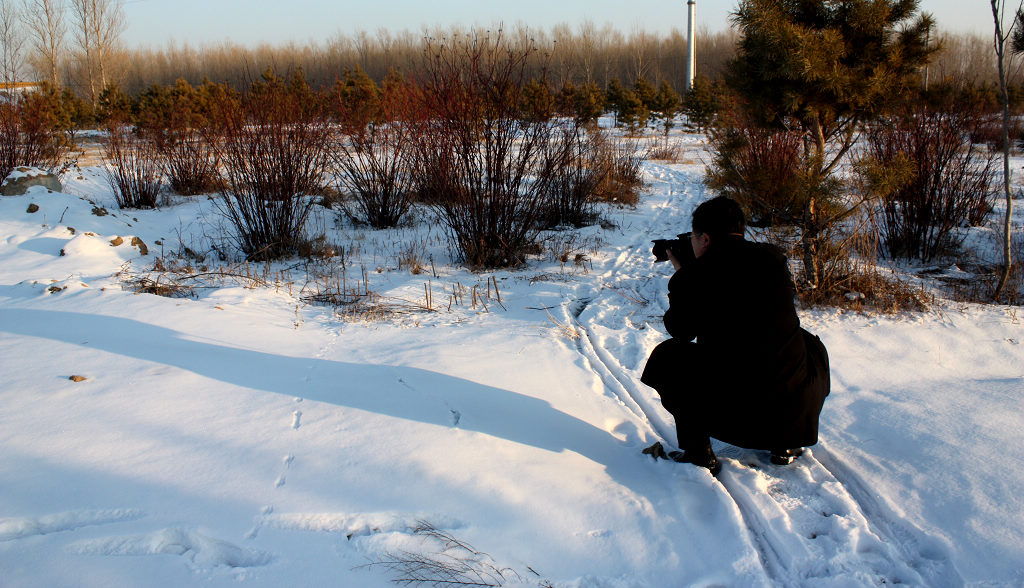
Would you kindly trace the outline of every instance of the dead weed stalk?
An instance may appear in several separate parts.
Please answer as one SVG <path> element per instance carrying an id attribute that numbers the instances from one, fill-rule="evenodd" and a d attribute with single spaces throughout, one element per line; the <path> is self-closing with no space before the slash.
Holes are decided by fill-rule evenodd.
<path id="1" fill-rule="evenodd" d="M 524 578 L 512 568 L 501 566 L 488 554 L 483 552 L 424 521 L 420 521 L 412 531 L 413 535 L 421 539 L 423 546 L 421 551 L 402 550 L 394 552 L 388 551 L 381 557 L 359 567 L 383 567 L 394 575 L 392 581 L 397 584 L 406 585 L 499 587 L 511 582 L 522 583 Z"/>

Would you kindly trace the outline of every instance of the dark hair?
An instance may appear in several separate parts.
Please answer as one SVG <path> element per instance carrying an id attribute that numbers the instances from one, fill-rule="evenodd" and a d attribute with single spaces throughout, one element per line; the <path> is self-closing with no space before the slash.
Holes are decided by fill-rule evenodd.
<path id="1" fill-rule="evenodd" d="M 692 215 L 692 230 L 696 233 L 704 233 L 713 237 L 734 234 L 742 235 L 745 229 L 745 218 L 742 210 L 737 202 L 725 196 L 718 196 L 699 205 Z"/>

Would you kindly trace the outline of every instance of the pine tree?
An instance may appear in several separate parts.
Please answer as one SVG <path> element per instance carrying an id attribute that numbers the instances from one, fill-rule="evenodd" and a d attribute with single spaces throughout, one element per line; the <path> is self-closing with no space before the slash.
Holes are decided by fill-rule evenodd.
<path id="1" fill-rule="evenodd" d="M 697 132 L 703 132 L 714 120 L 722 106 L 721 89 L 710 82 L 706 76 L 699 74 L 695 77 L 692 88 L 686 94 L 682 102 L 682 109 L 691 124 L 695 126 Z"/>
<path id="2" fill-rule="evenodd" d="M 616 125 L 627 127 L 630 133 L 636 133 L 646 122 L 649 116 L 649 112 L 636 92 L 630 89 L 623 87 L 617 79 L 613 79 L 609 84 L 607 92 L 607 103 L 616 113 Z"/>
<path id="3" fill-rule="evenodd" d="M 522 102 L 521 106 L 524 119 L 533 122 L 538 122 L 550 120 L 555 112 L 555 97 L 549 85 L 544 81 L 533 78 L 522 88 Z"/>
<path id="4" fill-rule="evenodd" d="M 606 105 L 605 94 L 595 82 L 588 82 L 577 88 L 574 109 L 577 121 L 584 125 L 595 124 L 604 111 Z"/>
<path id="5" fill-rule="evenodd" d="M 67 87 L 62 87 L 60 94 L 61 109 L 66 113 L 68 125 L 66 129 L 69 140 L 74 141 L 75 134 L 79 130 L 89 127 L 94 123 L 94 112 L 90 103 L 77 95 L 74 91 Z"/>
<path id="6" fill-rule="evenodd" d="M 97 122 L 104 124 L 130 124 L 134 122 L 136 110 L 133 100 L 122 90 L 118 84 L 110 84 L 99 94 L 97 108 Z"/>
<path id="7" fill-rule="evenodd" d="M 656 111 L 657 91 L 644 77 L 639 77 L 634 81 L 633 91 L 644 107 L 649 111 Z"/>
<path id="8" fill-rule="evenodd" d="M 618 79 L 614 78 L 609 83 L 605 95 L 605 100 L 607 104 L 614 112 L 616 116 L 616 122 L 618 125 L 618 118 L 623 107 L 624 95 L 627 91 Z"/>
<path id="9" fill-rule="evenodd" d="M 837 210 L 839 196 L 833 188 L 832 172 L 853 145 L 860 125 L 883 111 L 913 84 L 920 67 L 925 64 L 932 50 L 926 40 L 933 21 L 929 15 L 917 15 L 919 0 L 742 0 L 732 17 L 741 35 L 736 57 L 728 66 L 728 83 L 744 100 L 754 121 L 765 127 L 799 129 L 807 146 L 803 155 L 804 191 L 801 218 L 795 220 L 802 230 L 805 280 L 814 288 L 819 282 L 821 232 L 847 210 Z"/>
<path id="10" fill-rule="evenodd" d="M 654 98 L 653 103 L 652 110 L 657 118 L 661 119 L 664 132 L 666 136 L 674 125 L 675 116 L 679 112 L 682 100 L 678 93 L 674 89 L 666 79 L 661 84 Z"/>
<path id="11" fill-rule="evenodd" d="M 358 65 L 355 70 L 345 71 L 343 80 L 338 80 L 335 87 L 334 93 L 337 99 L 338 113 L 343 129 L 348 133 L 353 134 L 359 133 L 376 117 L 378 105 L 380 90 L 376 83 Z"/>
<path id="12" fill-rule="evenodd" d="M 646 124 L 650 114 L 640 97 L 634 91 L 626 90 L 622 97 L 620 105 L 619 120 L 620 124 L 626 126 L 630 134 L 636 134 L 641 131 Z"/>
<path id="13" fill-rule="evenodd" d="M 562 87 L 555 96 L 555 108 L 559 115 L 564 116 L 575 116 L 575 105 L 579 95 L 579 89 L 570 79 Z"/>

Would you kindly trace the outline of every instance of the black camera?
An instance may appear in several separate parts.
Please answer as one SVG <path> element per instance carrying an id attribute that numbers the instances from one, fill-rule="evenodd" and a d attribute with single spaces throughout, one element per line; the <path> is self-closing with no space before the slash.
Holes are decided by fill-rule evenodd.
<path id="1" fill-rule="evenodd" d="M 668 260 L 667 252 L 671 251 L 673 255 L 678 261 L 683 262 L 694 259 L 693 249 L 690 241 L 691 233 L 677 235 L 678 239 L 663 239 L 653 240 L 653 244 L 652 252 L 655 258 L 655 262 L 663 262 Z"/>

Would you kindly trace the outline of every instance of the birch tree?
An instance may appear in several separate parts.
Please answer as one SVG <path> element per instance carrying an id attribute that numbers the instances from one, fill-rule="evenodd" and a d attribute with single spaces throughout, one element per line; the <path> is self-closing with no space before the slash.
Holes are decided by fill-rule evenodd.
<path id="1" fill-rule="evenodd" d="M 20 26 L 21 16 L 19 8 L 12 0 L 0 0 L 0 74 L 7 90 L 11 91 L 14 84 L 20 80 L 20 75 L 24 65 L 24 49 L 25 38 Z"/>
<path id="2" fill-rule="evenodd" d="M 994 20 L 994 49 L 996 53 L 1003 120 L 1002 130 L 1003 162 L 1003 191 L 1006 207 L 1003 229 L 1003 265 L 997 286 L 993 294 L 993 300 L 998 301 L 1010 275 L 1012 259 L 1011 246 L 1012 232 L 1011 228 L 1012 208 L 1011 180 L 1009 162 L 1010 143 L 1009 139 L 1010 115 L 1008 91 L 1006 79 L 1006 52 L 1008 48 L 1015 53 L 1024 52 L 1024 31 L 1022 27 L 1024 19 L 1024 1 L 1018 3 L 1013 23 L 1008 31 L 1003 28 L 1006 2 L 1002 0 L 989 0 Z M 1012 41 L 1008 47 L 1007 40 Z"/>
<path id="3" fill-rule="evenodd" d="M 59 85 L 59 73 L 65 45 L 66 29 L 64 6 L 60 0 L 25 0 L 24 9 L 25 21 L 31 34 L 31 42 L 35 55 L 36 66 L 39 71 L 49 82 L 52 88 L 57 89 Z"/>
<path id="4" fill-rule="evenodd" d="M 90 96 L 95 107 L 99 93 L 108 85 L 108 74 L 109 58 L 126 26 L 125 16 L 121 5 L 115 0 L 70 0 L 75 29 L 75 36 L 85 67 Z"/>

